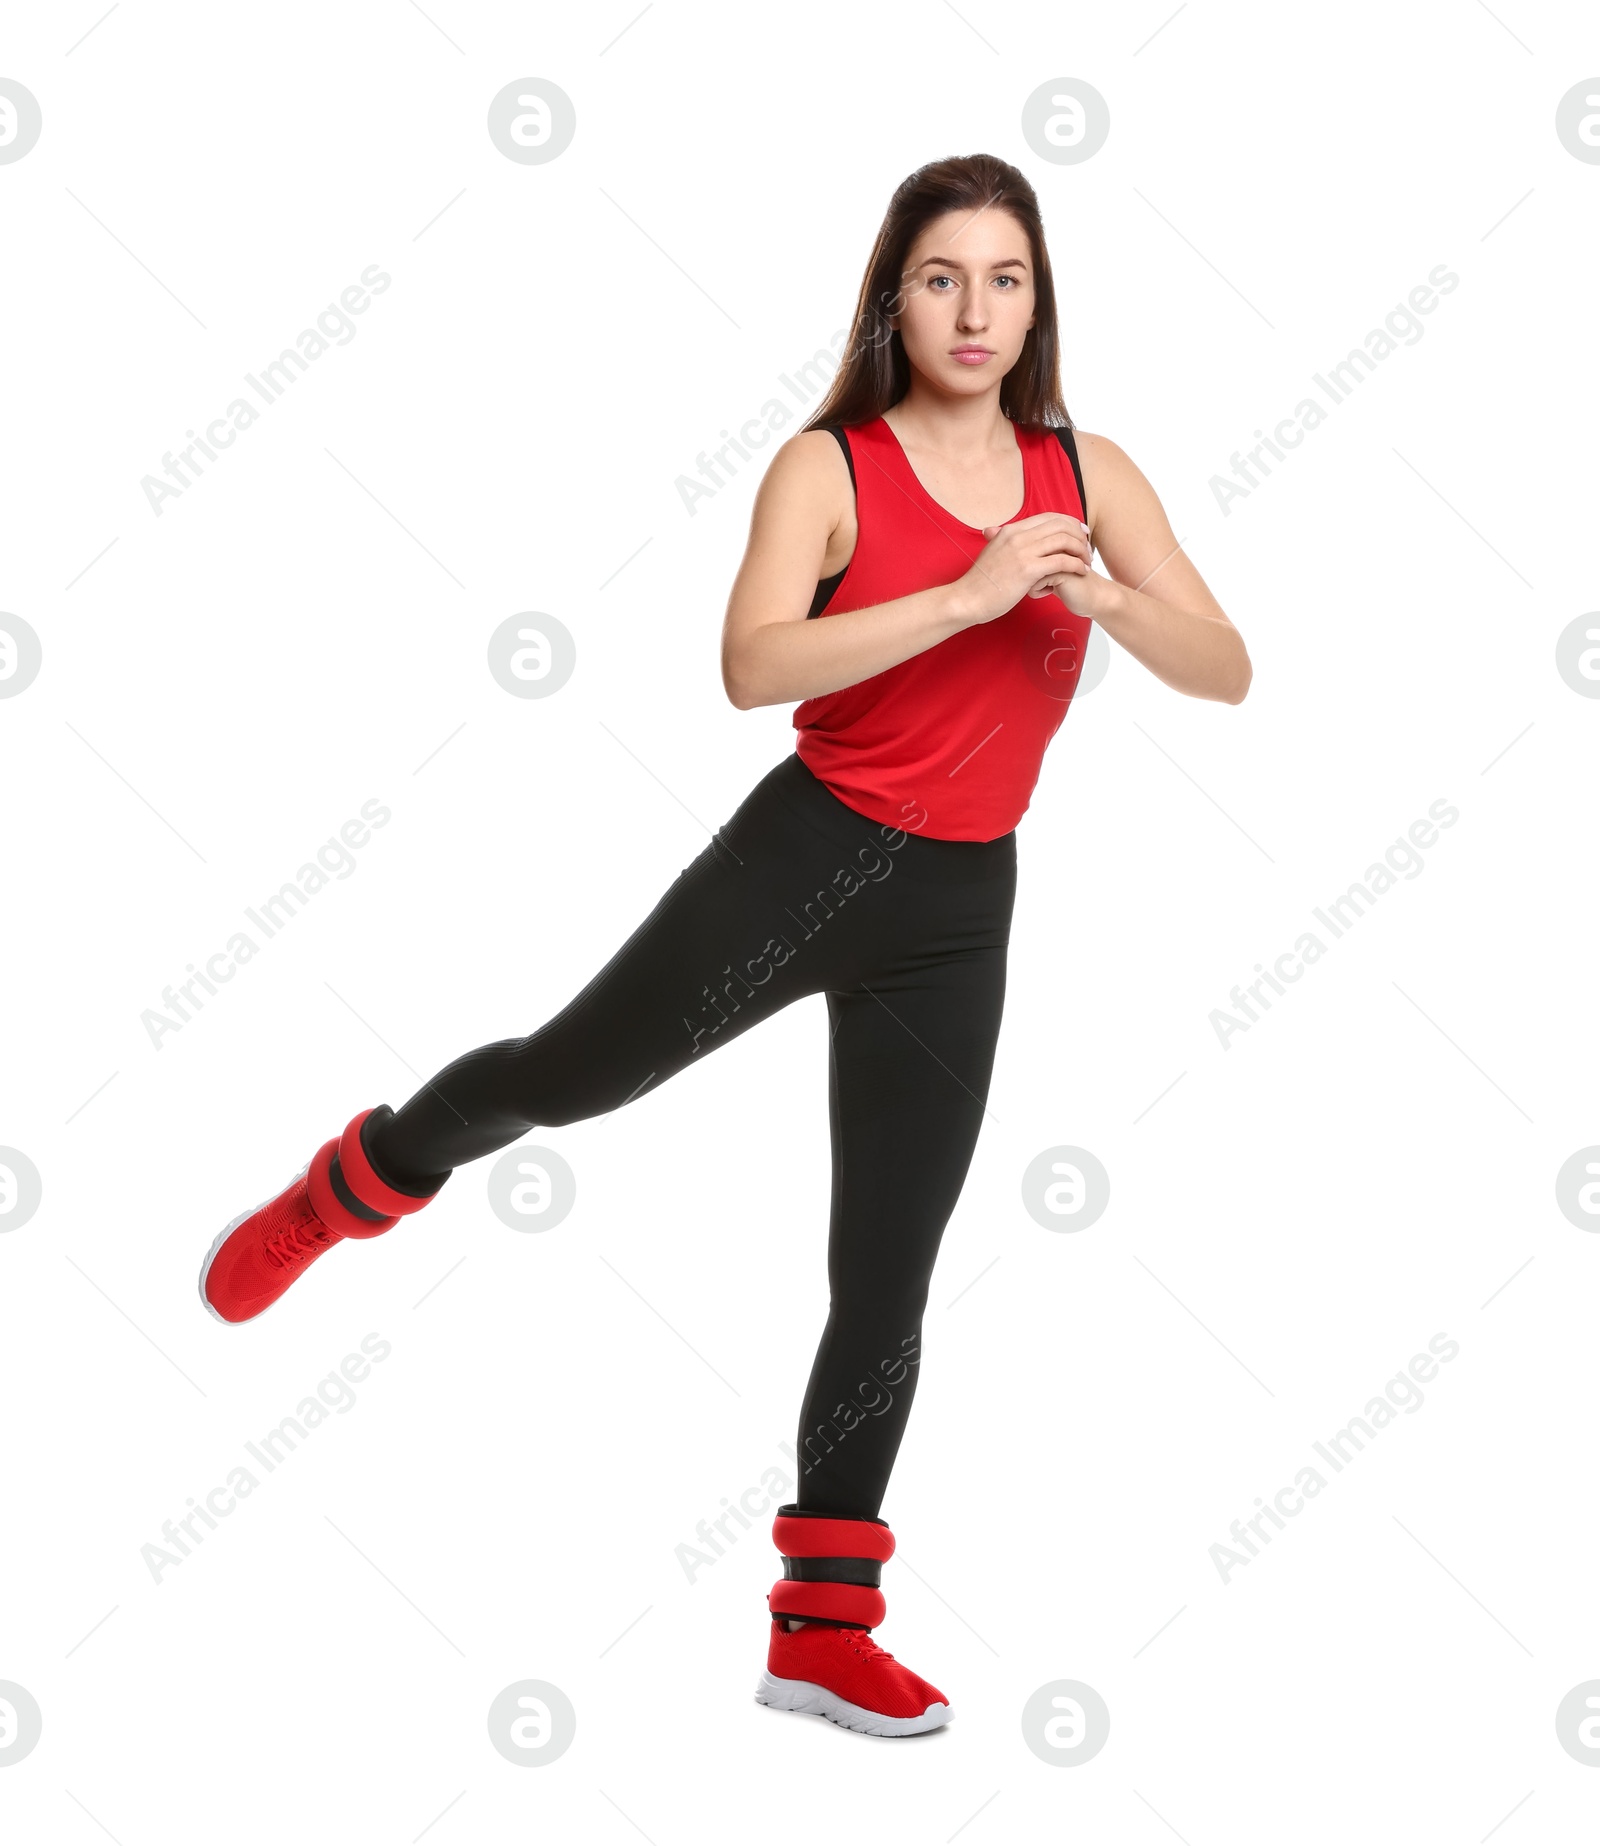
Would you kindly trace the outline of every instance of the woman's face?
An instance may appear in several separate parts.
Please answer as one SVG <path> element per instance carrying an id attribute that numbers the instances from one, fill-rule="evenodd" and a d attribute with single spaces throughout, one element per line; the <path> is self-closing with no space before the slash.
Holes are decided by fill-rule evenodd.
<path id="1" fill-rule="evenodd" d="M 1025 336 L 1034 323 L 1034 274 L 1028 238 L 1021 224 L 1007 211 L 984 208 L 975 212 L 955 211 L 930 222 L 912 244 L 901 281 L 901 295 L 889 323 L 900 331 L 910 365 L 938 388 L 965 396 L 993 391 L 1020 356 Z M 987 350 L 988 357 L 956 355 L 973 348 Z"/>

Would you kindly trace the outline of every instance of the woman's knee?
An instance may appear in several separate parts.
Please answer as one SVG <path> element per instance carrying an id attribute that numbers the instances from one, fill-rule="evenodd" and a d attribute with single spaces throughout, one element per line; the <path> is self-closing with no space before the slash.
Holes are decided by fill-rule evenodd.
<path id="1" fill-rule="evenodd" d="M 890 1386 L 899 1383 L 919 1361 L 923 1320 L 928 1294 L 927 1280 L 917 1279 L 886 1288 L 879 1284 L 842 1297 L 836 1292 L 829 1314 L 830 1344 L 835 1352 L 843 1356 L 865 1377 L 877 1377 Z"/>
<path id="2" fill-rule="evenodd" d="M 561 1127 L 615 1111 L 661 1081 L 660 1060 L 616 1053 L 601 1059 L 583 1056 L 577 1047 L 563 1046 L 558 1037 L 546 1036 L 543 1030 L 513 1044 L 508 1051 L 506 1090 L 529 1125 Z"/>

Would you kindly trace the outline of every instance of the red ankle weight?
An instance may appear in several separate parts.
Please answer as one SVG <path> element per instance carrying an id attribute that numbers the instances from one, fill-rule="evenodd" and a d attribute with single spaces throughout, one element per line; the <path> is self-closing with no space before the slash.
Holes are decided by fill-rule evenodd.
<path id="1" fill-rule="evenodd" d="M 886 1524 L 875 1520 L 807 1515 L 793 1515 L 780 1508 L 774 1520 L 773 1540 L 780 1553 L 789 1558 L 853 1557 L 883 1562 L 892 1557 L 895 1546 L 894 1536 Z"/>
<path id="2" fill-rule="evenodd" d="M 360 1127 L 374 1111 L 368 1108 L 355 1116 L 345 1128 L 338 1142 L 340 1169 L 346 1184 L 357 1199 L 371 1209 L 398 1217 L 418 1211 L 431 1201 L 435 1194 L 419 1197 L 398 1192 L 381 1180 L 373 1169 L 361 1144 Z"/>
<path id="3" fill-rule="evenodd" d="M 768 1606 L 774 1618 L 816 1619 L 870 1629 L 882 1623 L 887 1605 L 879 1587 L 881 1565 L 893 1555 L 896 1540 L 882 1520 L 799 1514 L 798 1508 L 782 1507 L 775 1516 L 772 1537 L 785 1562 L 785 1574 L 768 1593 Z"/>
<path id="4" fill-rule="evenodd" d="M 881 1624 L 887 1611 L 882 1591 L 873 1587 L 821 1581 L 806 1582 L 784 1578 L 777 1581 L 768 1595 L 768 1607 L 774 1618 L 818 1618 L 869 1629 Z"/>
<path id="5" fill-rule="evenodd" d="M 342 1203 L 333 1189 L 330 1172 L 333 1157 L 339 1152 L 340 1142 L 336 1137 L 326 1142 L 312 1159 L 307 1174 L 307 1186 L 312 1209 L 323 1225 L 345 1237 L 356 1238 L 370 1237 L 391 1229 L 400 1221 L 392 1216 L 374 1221 L 360 1218 Z"/>

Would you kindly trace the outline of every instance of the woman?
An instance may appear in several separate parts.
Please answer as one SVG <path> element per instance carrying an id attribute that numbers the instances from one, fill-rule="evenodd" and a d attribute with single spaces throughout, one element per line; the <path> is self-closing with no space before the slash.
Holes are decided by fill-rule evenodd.
<path id="1" fill-rule="evenodd" d="M 401 1107 L 360 1111 L 278 1196 L 226 1227 L 201 1272 L 201 1299 L 223 1321 L 254 1318 L 335 1242 L 377 1236 L 431 1201 L 455 1167 L 507 1146 L 535 1126 L 561 1126 L 621 1107 L 804 995 L 827 995 L 833 1186 L 827 1259 L 831 1304 L 800 1414 L 798 1498 L 773 1523 L 785 1573 L 769 1593 L 768 1660 L 757 1697 L 880 1736 L 933 1730 L 951 1716 L 945 1696 L 870 1639 L 885 1614 L 879 1578 L 895 1539 L 879 1511 L 914 1393 L 923 1307 L 942 1233 L 964 1183 L 984 1110 L 1002 1009 L 1019 821 L 1077 681 L 1092 621 L 1176 691 L 1237 704 L 1252 676 L 1243 642 L 1177 544 L 1152 487 L 1114 442 L 1072 430 L 1059 394 L 1056 303 L 1035 194 L 1018 169 L 983 154 L 926 165 L 894 194 L 859 295 L 856 336 L 816 417 L 777 451 L 756 495 L 748 547 L 726 611 L 721 663 L 727 696 L 738 709 L 795 701 L 796 750 L 761 779 L 616 954 L 565 1008 L 531 1035 L 479 1047 L 447 1066 Z"/>

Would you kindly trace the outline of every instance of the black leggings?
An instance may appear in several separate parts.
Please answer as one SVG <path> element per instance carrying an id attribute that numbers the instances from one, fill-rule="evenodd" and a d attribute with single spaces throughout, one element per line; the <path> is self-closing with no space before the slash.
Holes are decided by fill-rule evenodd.
<path id="1" fill-rule="evenodd" d="M 941 1236 L 964 1183 L 984 1112 L 1004 998 L 1007 947 L 1016 883 L 1015 831 L 986 842 L 935 839 L 881 826 L 841 801 L 792 753 L 765 775 L 601 970 L 559 1013 L 530 1035 L 482 1046 L 450 1063 L 396 1112 L 375 1111 L 363 1140 L 377 1173 L 402 1191 L 431 1192 L 458 1165 L 508 1146 L 533 1126 L 557 1127 L 619 1109 L 800 997 L 826 992 L 830 1031 L 831 1215 L 827 1258 L 831 1305 L 803 1402 L 797 1447 L 802 1471 L 797 1503 L 805 1511 L 876 1518 L 905 1427 L 917 1376 L 922 1315 Z"/>

